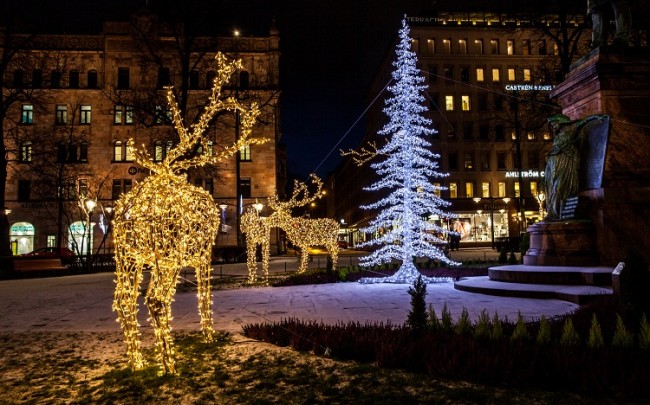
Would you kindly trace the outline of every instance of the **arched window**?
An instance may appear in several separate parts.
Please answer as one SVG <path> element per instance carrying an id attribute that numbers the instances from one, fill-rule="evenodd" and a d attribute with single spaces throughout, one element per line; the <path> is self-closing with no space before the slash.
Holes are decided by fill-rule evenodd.
<path id="1" fill-rule="evenodd" d="M 97 71 L 95 70 L 89 70 L 87 74 L 87 88 L 94 89 L 98 87 L 98 78 Z"/>
<path id="2" fill-rule="evenodd" d="M 161 162 L 164 158 L 164 152 L 163 145 L 161 141 L 155 141 L 154 144 L 154 151 L 153 156 L 154 162 Z"/>
<path id="3" fill-rule="evenodd" d="M 23 163 L 31 162 L 32 160 L 32 142 L 30 141 L 25 141 L 20 144 L 20 150 L 19 161 Z"/>
<path id="4" fill-rule="evenodd" d="M 124 157 L 123 150 L 123 143 L 119 140 L 114 142 L 113 151 L 113 161 L 117 162 L 122 161 L 123 161 Z"/>
<path id="5" fill-rule="evenodd" d="M 10 227 L 10 237 L 13 254 L 16 255 L 32 252 L 34 249 L 34 242 L 35 228 L 31 223 L 25 222 L 17 222 Z"/>
<path id="6" fill-rule="evenodd" d="M 126 144 L 126 149 L 125 160 L 128 161 L 134 161 L 135 159 L 135 150 L 136 152 L 134 140 L 130 139 Z"/>

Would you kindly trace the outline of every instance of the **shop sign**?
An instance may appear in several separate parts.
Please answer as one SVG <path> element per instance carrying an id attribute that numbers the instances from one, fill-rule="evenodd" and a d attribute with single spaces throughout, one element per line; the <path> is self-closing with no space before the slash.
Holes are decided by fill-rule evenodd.
<path id="1" fill-rule="evenodd" d="M 523 178 L 539 178 L 544 177 L 544 171 L 536 170 L 529 170 L 525 171 L 522 171 L 521 176 Z M 519 178 L 519 172 L 517 171 L 509 171 L 505 172 L 505 178 Z"/>
<path id="2" fill-rule="evenodd" d="M 505 86 L 505 90 L 510 91 L 552 91 L 554 87 L 553 85 L 545 85 L 525 84 L 511 84 Z"/>

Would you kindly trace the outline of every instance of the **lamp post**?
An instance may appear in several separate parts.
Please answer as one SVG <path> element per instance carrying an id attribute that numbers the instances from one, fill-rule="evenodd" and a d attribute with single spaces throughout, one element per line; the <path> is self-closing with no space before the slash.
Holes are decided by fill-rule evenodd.
<path id="1" fill-rule="evenodd" d="M 92 213 L 96 205 L 96 201 L 88 198 L 85 202 L 86 211 L 87 215 L 87 234 L 86 267 L 89 271 L 91 266 L 91 260 L 90 262 L 92 251 L 92 232 L 91 225 Z"/>
<path id="2" fill-rule="evenodd" d="M 538 192 L 535 197 L 538 203 L 539 207 L 539 212 L 542 219 L 543 220 L 545 216 L 544 208 L 543 206 L 545 199 L 545 193 L 543 192 Z"/>

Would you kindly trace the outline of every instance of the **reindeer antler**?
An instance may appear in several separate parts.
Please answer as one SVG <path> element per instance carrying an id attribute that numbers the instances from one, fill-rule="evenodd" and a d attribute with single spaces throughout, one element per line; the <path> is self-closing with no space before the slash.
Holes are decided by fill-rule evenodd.
<path id="1" fill-rule="evenodd" d="M 351 149 L 347 151 L 341 150 L 340 151 L 341 156 L 352 156 L 352 160 L 357 166 L 361 166 L 371 160 L 376 156 L 380 154 L 379 150 L 375 142 L 368 142 L 368 149 L 364 146 L 357 150 Z"/>
<path id="2" fill-rule="evenodd" d="M 298 180 L 294 180 L 294 189 L 291 198 L 285 202 L 281 202 L 276 191 L 273 196 L 268 198 L 268 203 L 269 207 L 276 211 L 287 211 L 293 208 L 307 205 L 319 199 L 324 195 L 324 191 L 322 189 L 323 183 L 319 177 L 312 173 L 310 176 L 311 181 L 316 187 L 315 193 L 311 196 L 309 196 L 309 190 L 306 182 L 299 182 Z M 300 200 L 298 199 L 301 195 L 304 197 Z"/>
<path id="3" fill-rule="evenodd" d="M 179 137 L 179 143 L 170 150 L 162 163 L 155 163 L 150 159 L 150 155 L 144 147 L 136 153 L 136 159 L 138 163 L 154 172 L 158 172 L 165 169 L 175 172 L 183 171 L 191 167 L 198 167 L 210 164 L 215 164 L 232 155 L 247 145 L 263 143 L 269 141 L 263 138 L 251 139 L 252 129 L 260 112 L 257 103 L 252 103 L 248 108 L 243 106 L 239 101 L 232 97 L 225 100 L 220 100 L 221 90 L 223 86 L 229 79 L 233 72 L 242 68 L 241 59 L 229 63 L 225 56 L 219 52 L 214 56 L 218 67 L 209 101 L 199 119 L 189 130 L 185 126 L 176 100 L 173 91 L 173 87 L 167 87 L 167 100 L 172 112 L 172 120 Z M 202 143 L 204 134 L 215 114 L 224 110 L 240 113 L 242 130 L 239 139 L 233 144 L 214 155 L 206 154 L 201 154 L 188 159 L 179 159 L 194 148 L 198 143 Z"/>

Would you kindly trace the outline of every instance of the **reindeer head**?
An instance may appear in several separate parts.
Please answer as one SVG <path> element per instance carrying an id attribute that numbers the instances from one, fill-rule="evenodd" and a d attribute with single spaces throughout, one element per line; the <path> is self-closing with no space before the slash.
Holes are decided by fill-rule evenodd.
<path id="1" fill-rule="evenodd" d="M 247 108 L 232 96 L 224 100 L 220 99 L 222 87 L 236 70 L 242 68 L 241 60 L 230 62 L 219 51 L 215 57 L 218 70 L 213 84 L 212 91 L 209 101 L 197 122 L 188 129 L 183 121 L 180 110 L 173 93 L 173 87 L 167 87 L 167 100 L 172 112 L 172 119 L 180 140 L 167 154 L 164 160 L 158 163 L 154 163 L 145 147 L 141 148 L 136 154 L 136 162 L 155 173 L 165 173 L 176 175 L 192 167 L 199 167 L 210 164 L 216 164 L 235 153 L 247 145 L 265 143 L 267 139 L 254 139 L 249 136 L 260 112 L 257 104 L 253 103 Z M 204 153 L 188 158 L 183 158 L 197 146 L 207 144 L 204 134 L 216 113 L 223 110 L 240 113 L 241 125 L 240 137 L 234 144 L 213 155 Z"/>
<path id="2" fill-rule="evenodd" d="M 268 198 L 268 205 L 279 215 L 291 215 L 291 208 L 306 206 L 319 199 L 325 194 L 322 189 L 323 183 L 319 177 L 314 174 L 310 174 L 311 183 L 316 186 L 316 190 L 310 197 L 310 192 L 307 183 L 294 180 L 294 187 L 292 195 L 289 200 L 284 202 L 280 201 L 277 192 L 271 197 Z"/>

